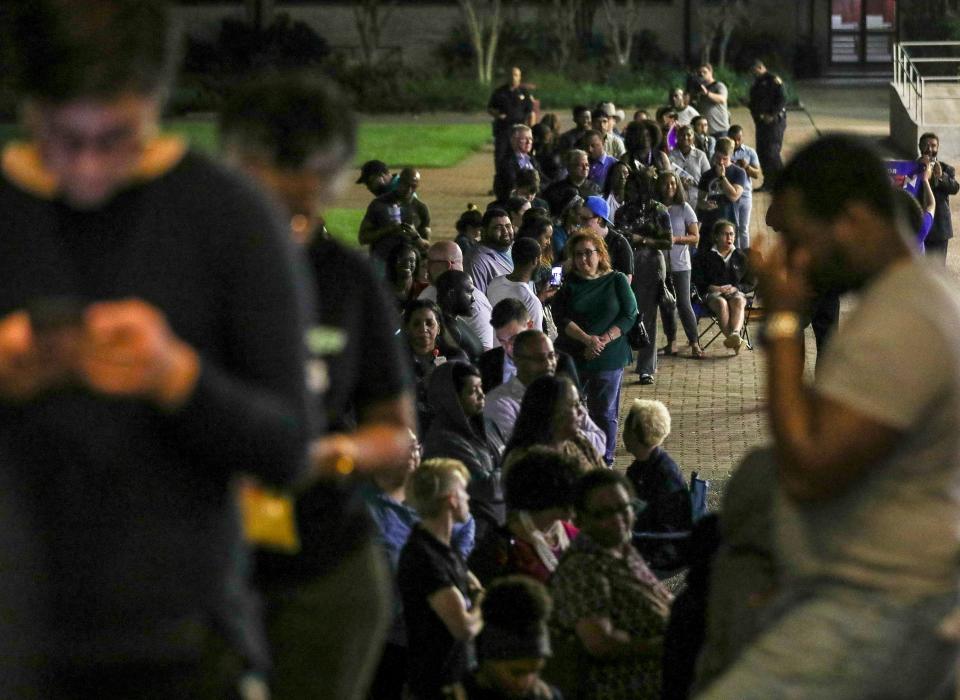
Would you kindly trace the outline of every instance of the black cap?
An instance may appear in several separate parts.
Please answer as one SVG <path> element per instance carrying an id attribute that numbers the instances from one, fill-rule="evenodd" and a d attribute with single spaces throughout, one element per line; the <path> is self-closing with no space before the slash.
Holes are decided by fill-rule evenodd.
<path id="1" fill-rule="evenodd" d="M 363 184 L 366 180 L 372 176 L 385 174 L 389 172 L 388 166 L 383 162 L 379 160 L 371 160 L 366 162 L 362 165 L 359 178 L 356 182 L 356 184 Z"/>

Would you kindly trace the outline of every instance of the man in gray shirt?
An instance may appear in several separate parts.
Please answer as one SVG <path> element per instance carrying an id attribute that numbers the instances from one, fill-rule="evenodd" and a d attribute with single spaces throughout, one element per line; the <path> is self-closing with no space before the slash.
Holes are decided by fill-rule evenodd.
<path id="1" fill-rule="evenodd" d="M 484 213 L 481 224 L 482 230 L 480 244 L 469 255 L 464 264 L 464 270 L 472 277 L 475 287 L 485 294 L 488 284 L 493 278 L 511 273 L 514 269 L 511 254 L 514 232 L 509 215 L 501 209 L 491 208 Z"/>
<path id="2" fill-rule="evenodd" d="M 728 90 L 725 84 L 715 79 L 712 65 L 707 62 L 698 67 L 697 74 L 702 80 L 699 93 L 695 94 L 696 106 L 702 116 L 708 120 L 710 134 L 715 138 L 725 137 L 730 127 L 728 105 Z"/>
<path id="3" fill-rule="evenodd" d="M 915 255 L 903 231 L 883 162 L 870 146 L 848 136 L 828 136 L 804 148 L 782 172 L 776 183 L 767 222 L 780 233 L 783 246 L 766 257 L 762 295 L 767 303 L 768 402 L 776 455 L 777 485 L 773 496 L 775 553 L 782 576 L 779 599 L 770 604 L 766 628 L 726 673 L 698 698 L 935 698 L 953 685 L 960 634 L 957 606 L 960 480 L 960 291 L 953 280 L 922 263 Z M 804 385 L 802 320 L 813 287 L 859 292 L 858 305 L 833 338 L 811 388 Z"/>

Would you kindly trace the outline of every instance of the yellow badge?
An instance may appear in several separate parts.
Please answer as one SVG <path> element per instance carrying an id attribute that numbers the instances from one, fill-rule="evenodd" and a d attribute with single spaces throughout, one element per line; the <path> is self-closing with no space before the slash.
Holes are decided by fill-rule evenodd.
<path id="1" fill-rule="evenodd" d="M 243 531 L 246 542 L 251 545 L 279 551 L 289 554 L 297 554 L 301 547 L 296 527 L 294 502 L 291 497 L 248 482 L 241 485 L 239 498 L 243 523 Z"/>

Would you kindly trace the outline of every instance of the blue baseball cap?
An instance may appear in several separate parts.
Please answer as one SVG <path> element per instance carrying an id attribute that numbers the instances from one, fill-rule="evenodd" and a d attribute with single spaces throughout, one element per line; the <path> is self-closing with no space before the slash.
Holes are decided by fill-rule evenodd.
<path id="1" fill-rule="evenodd" d="M 606 200 L 599 196 L 588 196 L 583 204 L 595 215 L 612 225 L 613 222 L 609 220 L 609 206 Z"/>

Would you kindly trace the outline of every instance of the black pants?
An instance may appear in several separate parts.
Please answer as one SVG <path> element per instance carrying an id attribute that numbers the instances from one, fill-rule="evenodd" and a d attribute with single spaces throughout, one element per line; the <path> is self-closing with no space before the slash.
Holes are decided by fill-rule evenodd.
<path id="1" fill-rule="evenodd" d="M 786 115 L 782 114 L 772 122 L 756 121 L 756 138 L 758 158 L 764 175 L 764 185 L 772 181 L 782 169 L 783 165 L 781 157 L 781 152 L 786 124 Z"/>
<path id="2" fill-rule="evenodd" d="M 946 240 L 938 241 L 931 241 L 927 240 L 924 244 L 925 254 L 930 257 L 938 259 L 945 266 L 949 239 Z"/>

